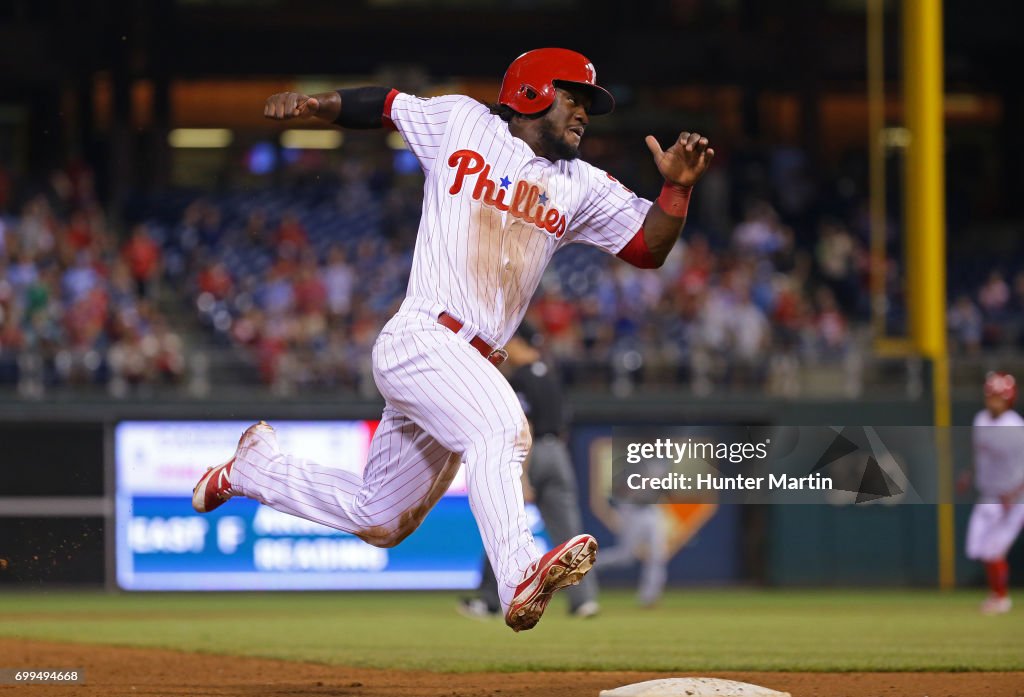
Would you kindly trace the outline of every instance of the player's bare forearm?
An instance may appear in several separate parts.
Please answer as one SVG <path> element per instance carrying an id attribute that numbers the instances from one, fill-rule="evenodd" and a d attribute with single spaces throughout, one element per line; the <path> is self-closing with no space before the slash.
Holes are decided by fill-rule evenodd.
<path id="1" fill-rule="evenodd" d="M 685 224 L 686 218 L 671 216 L 662 209 L 660 205 L 656 202 L 649 210 L 646 216 L 643 229 L 645 242 L 655 264 L 659 267 L 664 263 L 679 238 Z"/>
<path id="2" fill-rule="evenodd" d="M 957 493 L 962 494 L 969 492 L 972 486 L 974 477 L 974 470 L 973 465 L 961 472 L 956 481 L 955 486 Z"/>

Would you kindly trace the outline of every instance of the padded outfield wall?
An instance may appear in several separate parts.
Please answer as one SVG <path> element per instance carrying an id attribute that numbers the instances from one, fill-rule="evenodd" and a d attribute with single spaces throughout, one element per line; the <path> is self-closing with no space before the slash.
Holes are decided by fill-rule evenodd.
<path id="1" fill-rule="evenodd" d="M 356 421 L 378 417 L 380 404 L 372 401 L 336 403 L 120 403 L 0 404 L 0 580 L 0 584 L 94 584 L 117 588 L 115 470 L 115 435 L 118 424 L 127 421 L 173 422 L 178 421 Z M 670 566 L 672 585 L 871 586 L 930 586 L 936 584 L 937 550 L 934 504 L 879 505 L 718 505 L 683 512 Z M 710 400 L 648 399 L 610 400 L 602 396 L 575 395 L 569 441 L 581 489 L 586 527 L 606 546 L 615 540 L 614 524 L 596 481 L 595 453 L 613 426 L 691 423 L 775 424 L 809 426 L 927 426 L 932 412 L 928 403 L 904 401 L 791 401 L 726 398 Z M 960 586 L 980 583 L 981 569 L 962 557 L 962 541 L 969 505 L 957 505 L 957 575 Z M 476 532 L 456 507 L 436 514 L 461 532 Z M 968 424 L 980 404 L 968 400 L 954 404 L 954 424 Z M 633 584 L 636 570 L 605 576 L 608 585 Z M 446 577 L 448 585 L 423 587 L 455 587 L 472 579 L 464 575 Z M 1019 544 L 1010 557 L 1016 569 L 1024 568 L 1024 557 Z M 421 531 L 424 545 L 443 531 Z M 955 469 L 965 466 L 966 453 L 955 453 Z M 469 537 L 462 551 L 467 559 L 475 552 Z"/>

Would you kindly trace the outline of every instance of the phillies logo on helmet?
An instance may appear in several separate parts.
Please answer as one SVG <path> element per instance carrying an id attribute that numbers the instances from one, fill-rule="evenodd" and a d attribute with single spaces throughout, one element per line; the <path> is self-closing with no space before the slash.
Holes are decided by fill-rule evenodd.
<path id="1" fill-rule="evenodd" d="M 498 182 L 490 178 L 491 167 L 479 153 L 468 149 L 462 149 L 453 153 L 447 161 L 448 165 L 456 170 L 454 183 L 448 191 L 453 196 L 461 192 L 468 176 L 478 175 L 471 195 L 473 199 L 503 212 L 507 212 L 514 218 L 522 220 L 559 238 L 563 237 L 567 225 L 565 217 L 557 208 L 547 205 L 549 198 L 538 186 L 522 180 L 516 181 L 514 188 L 509 178 L 502 176 Z M 511 190 L 511 201 L 507 200 Z"/>
<path id="2" fill-rule="evenodd" d="M 1012 375 L 1003 372 L 994 371 L 987 373 L 984 389 L 986 396 L 997 396 L 1004 399 L 1008 402 L 1013 403 L 1017 395 L 1017 387 L 1015 379 Z"/>

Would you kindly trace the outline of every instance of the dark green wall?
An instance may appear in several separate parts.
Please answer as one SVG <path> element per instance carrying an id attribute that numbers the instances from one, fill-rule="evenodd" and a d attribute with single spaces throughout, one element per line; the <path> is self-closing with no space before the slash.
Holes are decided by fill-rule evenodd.
<path id="1" fill-rule="evenodd" d="M 750 516 L 764 529 L 744 531 L 747 539 L 738 541 L 739 546 L 762 545 L 757 557 L 762 568 L 749 569 L 749 579 L 780 585 L 935 585 L 937 576 L 936 506 L 930 505 L 885 505 L 854 506 L 766 505 L 764 515 Z M 73 451 L 77 462 L 103 462 L 101 432 L 121 419 L 304 419 L 377 418 L 381 404 L 371 401 L 268 402 L 216 402 L 50 404 L 0 403 L 0 432 L 19 436 L 8 440 L 58 443 L 58 451 Z M 696 399 L 670 395 L 624 400 L 610 399 L 607 394 L 574 394 L 572 401 L 574 422 L 581 424 L 673 423 L 767 423 L 804 426 L 929 425 L 932 420 L 931 406 L 923 401 L 872 400 L 844 401 L 782 401 L 775 398 L 720 398 Z M 970 505 L 957 506 L 957 576 L 959 584 L 974 585 L 982 581 L 981 567 L 963 558 L 963 537 Z M 69 495 L 101 494 L 101 465 L 77 473 L 89 480 Z M 956 402 L 953 411 L 954 426 L 969 426 L 981 400 Z M 1024 545 L 1018 544 L 1010 557 L 1018 579 L 1024 577 Z M 16 450 L 0 449 L 0 471 L 19 466 Z M 6 496 L 38 494 L 35 487 L 15 486 L 8 480 Z M 52 476 L 60 452 L 45 457 L 51 467 L 27 470 Z M 93 434 L 87 444 L 69 436 L 82 433 Z M 965 466 L 958 455 L 955 467 Z"/>

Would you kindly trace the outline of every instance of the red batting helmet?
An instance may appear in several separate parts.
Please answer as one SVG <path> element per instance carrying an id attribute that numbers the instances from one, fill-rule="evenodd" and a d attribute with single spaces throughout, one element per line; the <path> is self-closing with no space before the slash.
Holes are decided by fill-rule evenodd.
<path id="1" fill-rule="evenodd" d="M 987 374 L 984 387 L 985 396 L 990 396 L 994 395 L 1002 398 L 1012 405 L 1016 399 L 1017 395 L 1017 385 L 1014 377 L 1008 373 L 992 371 Z"/>
<path id="2" fill-rule="evenodd" d="M 506 72 L 499 93 L 499 103 L 505 105 L 522 114 L 530 115 L 542 113 L 553 104 L 556 86 L 561 83 L 582 89 L 589 93 L 592 103 L 588 113 L 592 115 L 599 115 L 611 112 L 614 107 L 614 99 L 608 91 L 596 84 L 596 71 L 592 63 L 584 56 L 574 51 L 558 48 L 544 48 L 526 52 L 512 62 Z"/>

